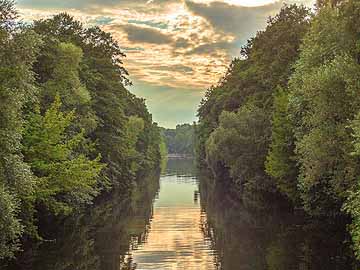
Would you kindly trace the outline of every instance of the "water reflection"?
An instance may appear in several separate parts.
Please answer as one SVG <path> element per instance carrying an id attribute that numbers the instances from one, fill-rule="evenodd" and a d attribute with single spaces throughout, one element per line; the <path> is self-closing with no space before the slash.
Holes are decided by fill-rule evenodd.
<path id="1" fill-rule="evenodd" d="M 145 243 L 132 252 L 132 258 L 138 269 L 209 269 L 215 269 L 215 255 L 212 250 L 210 240 L 205 238 L 201 230 L 201 225 L 205 217 L 201 212 L 198 196 L 198 190 L 197 179 L 194 173 L 194 166 L 192 160 L 188 159 L 169 159 L 167 169 L 164 175 L 161 177 L 159 198 L 154 202 L 154 211 L 151 226 L 148 237 Z"/>
<path id="2" fill-rule="evenodd" d="M 10 262 L 7 267 L 0 265 L 0 269 L 11 270 L 142 270 L 152 269 L 161 270 L 173 269 L 240 270 L 335 270 L 360 269 L 352 260 L 351 253 L 346 242 L 345 226 L 336 222 L 312 221 L 299 214 L 294 215 L 273 201 L 271 211 L 261 213 L 247 210 L 229 197 L 227 192 L 216 187 L 209 177 L 204 177 L 200 182 L 195 174 L 194 165 L 191 159 L 169 159 L 167 168 L 161 176 L 156 174 L 139 180 L 133 191 L 124 196 L 123 192 L 102 199 L 86 213 L 55 223 L 51 219 L 48 224 L 40 224 L 46 239 L 57 239 L 37 245 L 28 245 L 16 261 Z"/>
<path id="3" fill-rule="evenodd" d="M 310 220 L 302 214 L 293 214 L 273 202 L 274 206 L 271 211 L 258 213 L 248 211 L 237 202 L 228 197 L 225 191 L 219 191 L 210 181 L 204 180 L 200 184 L 201 204 L 207 217 L 204 221 L 202 228 L 205 236 L 211 239 L 212 247 L 217 253 L 217 269 L 226 270 L 266 270 L 311 270 L 360 269 L 354 263 L 348 241 L 345 225 L 338 221 L 320 221 Z"/>
<path id="4" fill-rule="evenodd" d="M 196 167 L 193 159 L 189 158 L 169 158 L 166 165 L 166 169 L 164 170 L 163 175 L 172 176 L 177 176 L 177 178 L 186 182 L 194 182 L 197 178 L 195 177 Z"/>
<path id="5" fill-rule="evenodd" d="M 152 211 L 153 202 L 159 189 L 159 174 L 154 174 L 146 178 L 138 180 L 136 188 L 131 192 L 120 191 L 101 199 L 94 207 L 85 213 L 74 216 L 64 221 L 58 221 L 54 227 L 54 221 L 51 222 L 52 226 L 41 224 L 45 239 L 55 239 L 41 244 L 27 245 L 16 261 L 7 262 L 7 266 L 0 264 L 0 269 L 13 270 L 109 270 L 121 270 L 134 269 L 131 259 L 128 255 L 129 251 L 145 241 L 149 230 Z"/>

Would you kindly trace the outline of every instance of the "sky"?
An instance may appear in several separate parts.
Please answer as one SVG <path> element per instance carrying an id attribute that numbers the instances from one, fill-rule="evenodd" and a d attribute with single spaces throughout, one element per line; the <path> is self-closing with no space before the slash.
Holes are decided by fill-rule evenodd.
<path id="1" fill-rule="evenodd" d="M 217 83 L 224 74 L 233 57 L 238 56 L 241 48 L 247 40 L 265 27 L 268 17 L 276 15 L 284 3 L 295 3 L 313 6 L 315 0 L 288 0 L 284 1 L 270 0 L 135 0 L 17 0 L 17 6 L 23 19 L 27 21 L 50 17 L 59 12 L 67 12 L 88 26 L 97 25 L 114 36 L 127 56 L 124 60 L 125 67 L 129 72 L 133 86 L 128 89 L 137 95 L 146 99 L 146 103 L 153 116 L 154 121 L 163 127 L 174 128 L 177 124 L 190 123 L 196 120 L 196 112 L 200 102 L 207 88 Z"/>

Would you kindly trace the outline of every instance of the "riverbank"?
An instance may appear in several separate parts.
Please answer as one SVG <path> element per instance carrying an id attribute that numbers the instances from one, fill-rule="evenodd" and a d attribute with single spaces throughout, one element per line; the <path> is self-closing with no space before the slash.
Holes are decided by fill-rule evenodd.
<path id="1" fill-rule="evenodd" d="M 151 270 L 155 269 L 220 270 L 249 269 L 259 270 L 286 269 L 328 270 L 347 269 L 358 269 L 350 252 L 349 239 L 345 226 L 341 223 L 310 220 L 302 215 L 295 214 L 274 202 L 271 211 L 257 212 L 244 207 L 241 203 L 231 199 L 227 189 L 219 189 L 208 175 L 197 172 L 192 159 L 168 159 L 166 167 L 161 175 L 148 172 L 149 176 L 138 179 L 131 192 L 127 196 L 116 192 L 104 197 L 84 213 L 80 213 L 69 218 L 65 222 L 57 224 L 52 238 L 57 240 L 33 245 L 25 249 L 18 258 L 7 265 L 0 265 L 1 270 L 41 270 L 45 269 L 64 270 Z"/>
<path id="2" fill-rule="evenodd" d="M 180 154 L 174 153 L 170 154 L 170 152 L 167 156 L 167 158 L 176 159 L 193 159 L 196 158 L 192 155 L 186 154 Z"/>

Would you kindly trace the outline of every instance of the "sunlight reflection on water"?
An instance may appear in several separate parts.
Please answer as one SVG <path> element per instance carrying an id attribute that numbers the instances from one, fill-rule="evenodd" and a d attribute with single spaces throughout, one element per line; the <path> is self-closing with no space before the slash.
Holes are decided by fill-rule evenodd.
<path id="1" fill-rule="evenodd" d="M 205 238 L 201 228 L 206 222 L 206 216 L 201 210 L 200 206 L 197 179 L 194 175 L 191 170 L 173 171 L 168 169 L 165 174 L 162 175 L 160 181 L 160 191 L 158 197 L 154 203 L 153 216 L 148 235 L 145 242 L 132 251 L 130 255 L 138 270 L 155 269 L 205 269 L 207 270 L 216 269 L 216 253 L 211 247 L 211 241 Z"/>

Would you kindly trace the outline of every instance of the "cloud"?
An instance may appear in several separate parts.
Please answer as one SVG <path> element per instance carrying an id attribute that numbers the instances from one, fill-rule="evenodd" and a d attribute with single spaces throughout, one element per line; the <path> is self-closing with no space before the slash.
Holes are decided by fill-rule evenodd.
<path id="1" fill-rule="evenodd" d="M 121 48 L 126 52 L 131 51 L 144 51 L 145 49 L 141 47 L 126 47 L 122 46 Z"/>
<path id="2" fill-rule="evenodd" d="M 156 0 L 151 2 L 147 0 L 63 0 L 59 1 L 49 0 L 17 0 L 17 5 L 22 8 L 43 9 L 51 9 L 74 10 L 81 11 L 94 14 L 106 14 L 111 13 L 112 9 L 130 9 L 135 10 L 138 12 L 150 12 L 162 10 L 166 9 L 169 4 L 175 3 L 179 3 L 181 0 Z"/>
<path id="3" fill-rule="evenodd" d="M 157 70 L 172 71 L 183 73 L 191 73 L 195 70 L 193 68 L 185 65 L 179 64 L 175 64 L 175 65 L 157 66 L 153 67 L 157 69 Z"/>
<path id="4" fill-rule="evenodd" d="M 186 6 L 190 12 L 197 16 L 200 16 L 207 20 L 214 28 L 222 32 L 234 34 L 243 41 L 258 30 L 264 28 L 266 25 L 266 18 L 277 13 L 283 4 L 278 2 L 261 6 L 249 7 L 233 5 L 223 2 L 212 2 L 207 4 L 194 2 L 189 0 L 185 0 Z"/>
<path id="5" fill-rule="evenodd" d="M 166 126 L 173 126 L 181 122 L 190 122 L 195 120 L 195 111 L 206 88 L 217 81 L 225 72 L 233 56 L 237 56 L 242 45 L 259 30 L 265 27 L 268 16 L 276 14 L 282 5 L 279 0 L 152 0 L 64 0 L 60 1 L 42 0 L 17 0 L 17 5 L 20 10 L 22 17 L 26 22 L 42 18 L 48 18 L 59 12 L 67 12 L 88 26 L 98 25 L 105 31 L 111 33 L 115 39 L 119 41 L 120 47 L 126 52 L 127 56 L 123 61 L 135 86 L 130 89 L 135 93 L 146 98 L 155 120 Z M 315 0 L 286 0 L 287 3 L 299 2 L 310 4 Z M 247 2 L 247 7 L 239 5 Z M 270 2 L 273 4 L 263 5 Z"/>
<path id="6" fill-rule="evenodd" d="M 200 54 L 201 55 L 210 55 L 215 54 L 219 51 L 228 51 L 233 49 L 237 46 L 235 44 L 231 42 L 222 41 L 220 42 L 209 43 L 201 45 L 200 45 L 196 47 L 191 50 L 186 52 L 186 55 Z"/>
<path id="7" fill-rule="evenodd" d="M 187 39 L 181 37 L 179 38 L 175 41 L 174 46 L 176 48 L 186 48 L 190 46 L 191 44 L 191 42 Z"/>
<path id="8" fill-rule="evenodd" d="M 173 42 L 173 39 L 168 35 L 163 33 L 158 30 L 152 28 L 144 27 L 137 26 L 132 24 L 127 24 L 129 25 L 124 25 L 119 27 L 127 34 L 127 37 L 130 42 L 141 43 L 162 44 L 169 44 Z"/>
<path id="9" fill-rule="evenodd" d="M 151 27 L 162 29 L 167 29 L 169 25 L 168 24 L 168 23 L 163 22 L 159 22 L 152 20 L 146 20 L 146 21 L 130 19 L 129 21 L 128 19 L 128 23 L 141 25 L 145 25 Z"/>
<path id="10" fill-rule="evenodd" d="M 91 21 L 90 19 L 89 23 L 92 24 L 99 26 L 106 25 L 107 25 L 114 21 L 114 18 L 107 17 L 103 16 L 99 16 L 101 17 L 98 17 Z"/>
<path id="11" fill-rule="evenodd" d="M 180 123 L 191 123 L 197 120 L 196 115 L 196 111 L 204 93 L 204 90 L 199 91 L 199 89 L 178 87 L 176 88 L 160 86 L 154 86 L 150 84 L 145 84 L 134 80 L 134 85 L 130 90 L 136 94 L 143 97 L 146 99 L 146 103 L 150 111 L 153 115 L 153 119 L 162 126 L 173 128 Z"/>

